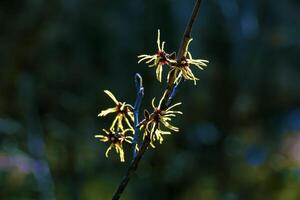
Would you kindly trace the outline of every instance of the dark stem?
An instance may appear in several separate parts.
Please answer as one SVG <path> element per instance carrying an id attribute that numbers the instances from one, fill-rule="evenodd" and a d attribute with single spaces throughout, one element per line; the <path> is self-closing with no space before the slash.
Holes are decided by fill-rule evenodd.
<path id="1" fill-rule="evenodd" d="M 139 162 L 144 154 L 150 143 L 150 138 L 146 136 L 137 154 L 133 160 L 132 161 L 125 175 L 119 185 L 117 189 L 112 198 L 112 200 L 119 200 L 131 177 L 136 170 L 138 166 Z M 180 48 L 179 48 L 177 56 L 177 60 L 179 60 L 184 56 L 187 45 L 191 37 L 191 31 L 201 3 L 201 0 L 196 0 L 192 13 L 185 30 Z M 176 89 L 178 85 L 174 83 L 176 76 L 177 75 L 175 70 L 172 72 L 175 72 L 170 75 L 169 81 L 165 90 L 166 94 L 163 100 L 164 104 L 164 107 L 168 107 L 169 103 L 174 99 L 176 93 Z"/>
<path id="2" fill-rule="evenodd" d="M 182 40 L 181 44 L 177 53 L 177 61 L 179 62 L 182 57 L 185 56 L 188 43 L 191 38 L 191 34 L 194 22 L 196 18 L 199 11 L 200 5 L 202 0 L 196 0 L 193 10 L 186 27 Z M 169 103 L 171 103 L 175 96 L 177 87 L 179 85 L 174 83 L 177 74 L 176 70 L 173 70 L 172 75 L 171 73 L 170 78 L 167 87 L 167 92 L 166 97 L 168 97 L 164 100 L 165 104 L 165 107 L 168 107 Z"/>
<path id="3" fill-rule="evenodd" d="M 193 25 L 199 11 L 200 5 L 202 0 L 197 0 L 195 3 L 193 10 L 187 25 L 185 30 L 184 35 L 182 40 L 181 45 L 178 51 L 178 54 L 177 59 L 181 59 L 184 55 L 187 52 L 185 52 L 188 42 L 191 38 L 191 34 Z"/>
<path id="4" fill-rule="evenodd" d="M 113 200 L 119 200 L 119 199 L 127 185 L 132 175 L 136 170 L 138 166 L 139 162 L 144 154 L 146 150 L 150 143 L 150 138 L 146 136 L 136 156 L 132 161 L 125 175 L 119 185 L 112 199 Z"/>

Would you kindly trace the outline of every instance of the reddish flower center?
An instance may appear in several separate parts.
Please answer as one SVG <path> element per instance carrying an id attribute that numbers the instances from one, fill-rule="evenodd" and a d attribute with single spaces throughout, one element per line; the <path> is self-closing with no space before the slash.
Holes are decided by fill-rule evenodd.
<path id="1" fill-rule="evenodd" d="M 130 111 L 128 107 L 126 106 L 125 105 L 123 109 L 122 110 L 122 105 L 120 102 L 117 106 L 117 113 L 125 114 Z"/>
<path id="2" fill-rule="evenodd" d="M 154 113 L 153 120 L 158 123 L 160 120 L 160 116 L 161 118 L 160 114 L 161 116 L 161 110 L 159 109 L 155 109 Z"/>
<path id="3" fill-rule="evenodd" d="M 159 57 L 158 60 L 159 58 L 159 63 L 162 64 L 168 64 L 169 62 L 167 58 L 167 54 L 163 51 L 159 51 L 155 54 Z"/>
<path id="4" fill-rule="evenodd" d="M 117 132 L 117 133 L 114 134 L 112 133 L 109 134 L 108 137 L 111 142 L 115 144 L 121 141 L 122 137 L 122 133 Z"/>

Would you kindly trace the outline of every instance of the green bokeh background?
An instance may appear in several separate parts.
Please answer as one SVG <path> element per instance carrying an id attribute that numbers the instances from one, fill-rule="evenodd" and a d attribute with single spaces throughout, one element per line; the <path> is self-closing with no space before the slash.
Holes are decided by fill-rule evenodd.
<path id="1" fill-rule="evenodd" d="M 99 142 L 93 137 L 110 124 L 111 118 L 97 118 L 97 113 L 113 104 L 103 93 L 103 89 L 110 89 L 120 100 L 133 104 L 135 98 L 134 75 L 138 71 L 144 78 L 145 93 L 142 108 L 150 109 L 151 98 L 161 96 L 164 86 L 155 80 L 155 71 L 142 64 L 137 65 L 137 55 L 155 52 L 157 28 L 161 29 L 161 38 L 166 41 L 166 50 L 170 52 L 178 49 L 185 26 L 193 6 L 193 1 L 177 0 L 154 0 L 150 1 L 132 0 L 125 1 L 91 0 L 52 0 L 47 1 L 25 0 L 1 0 L 0 5 L 0 200 L 59 199 L 109 200 L 127 168 L 132 155 L 127 145 L 126 163 L 120 163 L 116 154 L 112 153 L 108 160 L 104 155 L 107 145 Z M 300 25 L 299 0 L 280 1 L 264 0 L 203 0 L 192 34 L 194 39 L 191 45 L 192 56 L 210 60 L 207 70 L 194 72 L 201 79 L 195 87 L 192 82 L 186 82 L 179 88 L 176 101 L 184 102 L 180 109 L 185 112 L 172 123 L 180 127 L 180 133 L 165 137 L 164 143 L 146 153 L 122 198 L 126 200 L 203 200 L 253 200 L 300 200 Z"/>

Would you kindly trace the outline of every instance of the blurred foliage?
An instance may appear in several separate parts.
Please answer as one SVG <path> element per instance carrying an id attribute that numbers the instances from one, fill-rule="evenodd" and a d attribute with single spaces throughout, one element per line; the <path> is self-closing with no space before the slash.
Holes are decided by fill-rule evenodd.
<path id="1" fill-rule="evenodd" d="M 160 28 L 167 51 L 176 50 L 193 5 L 193 1 L 176 0 L 126 1 L 89 0 L 85 1 L 72 0 L 33 1 L 1 0 L 0 5 L 0 155 L 0 199 L 14 200 L 41 199 L 109 199 L 126 169 L 131 153 L 127 154 L 127 164 L 119 163 L 116 154 L 107 160 L 104 155 L 106 147 L 93 137 L 110 122 L 96 117 L 99 111 L 110 104 L 103 94 L 103 89 L 110 89 L 120 99 L 130 103 L 134 101 L 134 91 L 133 74 L 140 71 L 144 79 L 145 95 L 142 108 L 150 108 L 150 98 L 163 94 L 152 70 L 137 64 L 137 55 L 155 50 L 156 30 Z M 180 87 L 177 99 L 185 104 L 180 108 L 184 113 L 176 122 L 182 132 L 166 138 L 165 142 L 157 148 L 147 152 L 123 196 L 123 200 L 146 199 L 206 200 L 221 199 L 227 200 L 250 199 L 299 200 L 300 196 L 300 64 L 298 59 L 300 51 L 299 1 L 293 0 L 281 1 L 261 0 L 203 0 L 193 33 L 194 40 L 191 46 L 194 56 L 210 60 L 210 66 L 196 75 L 201 78 L 197 86 L 187 82 Z"/>

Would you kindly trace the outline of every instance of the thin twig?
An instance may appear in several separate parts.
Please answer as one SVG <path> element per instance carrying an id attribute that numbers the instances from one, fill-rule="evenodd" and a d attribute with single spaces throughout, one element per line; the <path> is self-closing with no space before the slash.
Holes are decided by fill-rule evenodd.
<path id="1" fill-rule="evenodd" d="M 125 176 L 123 178 L 119 185 L 117 190 L 116 191 L 112 199 L 113 200 L 119 200 L 119 199 L 127 185 L 132 175 L 136 170 L 138 166 L 139 162 L 144 154 L 146 150 L 150 143 L 150 138 L 146 136 L 136 156 L 132 161 L 127 171 Z"/>
<path id="2" fill-rule="evenodd" d="M 181 84 L 184 79 L 181 77 L 180 77 L 178 82 L 174 84 L 174 86 L 171 93 L 170 94 L 170 95 L 166 103 L 166 107 L 168 107 L 173 101 L 177 93 L 178 86 Z"/>
<path id="3" fill-rule="evenodd" d="M 140 133 L 138 125 L 139 125 L 139 112 L 142 99 L 144 95 L 144 89 L 141 75 L 137 73 L 135 75 L 135 83 L 137 95 L 136 100 L 134 106 L 134 125 L 135 133 L 134 138 L 132 143 L 133 153 L 133 158 L 137 157 L 136 156 L 136 148 L 137 140 L 139 136 L 139 132 Z"/>
<path id="4" fill-rule="evenodd" d="M 197 0 L 195 3 L 193 10 L 187 25 L 185 31 L 182 41 L 181 45 L 178 52 L 177 59 L 181 59 L 185 52 L 188 42 L 191 38 L 191 34 L 193 25 L 199 11 L 200 5 L 202 0 Z"/>
<path id="5" fill-rule="evenodd" d="M 181 44 L 177 53 L 177 61 L 180 62 L 180 60 L 184 55 L 186 53 L 185 51 L 187 47 L 188 43 L 191 38 L 191 34 L 194 22 L 196 18 L 199 11 L 200 5 L 202 0 L 196 0 L 193 10 L 186 27 L 182 40 Z M 176 89 L 178 85 L 174 83 L 177 73 L 175 69 L 171 74 L 170 77 L 169 82 L 167 86 L 167 90 L 166 97 L 169 97 L 164 100 L 166 106 L 167 108 L 169 101 L 170 103 L 169 98 L 173 92 L 174 87 L 176 86 L 175 91 L 176 94 Z M 173 95 L 172 100 L 174 97 Z"/>
<path id="6" fill-rule="evenodd" d="M 125 175 L 119 185 L 112 198 L 112 200 L 119 200 L 131 177 L 136 170 L 138 166 L 139 162 L 144 154 L 150 143 L 150 139 L 149 137 L 145 137 L 141 147 L 138 152 L 136 156 L 132 161 Z M 185 30 L 180 48 L 179 48 L 177 56 L 177 60 L 179 60 L 184 56 L 187 45 L 191 37 L 191 33 L 194 21 L 199 11 L 200 3 L 201 5 L 201 0 L 196 0 L 192 13 Z M 176 77 L 176 73 L 171 73 L 169 81 L 165 90 L 166 94 L 164 97 L 163 101 L 164 103 L 164 107 L 167 107 L 170 101 L 169 100 L 171 96 L 171 100 L 175 97 L 176 91 L 176 89 L 178 85 L 174 83 Z M 174 89 L 175 86 L 175 91 Z"/>

